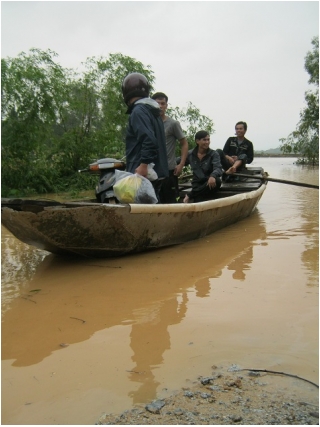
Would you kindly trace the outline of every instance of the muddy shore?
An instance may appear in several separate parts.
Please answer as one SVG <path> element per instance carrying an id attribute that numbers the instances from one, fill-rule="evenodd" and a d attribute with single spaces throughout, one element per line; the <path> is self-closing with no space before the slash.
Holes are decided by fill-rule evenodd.
<path id="1" fill-rule="evenodd" d="M 235 367 L 225 369 L 212 366 L 212 376 L 199 378 L 169 396 L 165 396 L 165 389 L 162 397 L 149 403 L 136 405 L 132 408 L 119 414 L 103 413 L 95 424 L 102 425 L 246 425 L 319 425 L 318 386 L 302 378 L 287 375 L 283 373 L 279 374 L 264 372 L 240 370 Z"/>

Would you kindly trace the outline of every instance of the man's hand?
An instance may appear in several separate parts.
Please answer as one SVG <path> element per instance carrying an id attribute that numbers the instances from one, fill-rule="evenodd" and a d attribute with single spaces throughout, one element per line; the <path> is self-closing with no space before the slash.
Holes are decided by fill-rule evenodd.
<path id="1" fill-rule="evenodd" d="M 135 174 L 136 173 L 144 177 L 147 177 L 148 171 L 148 165 L 146 164 L 141 163 L 135 170 Z"/>
<path id="2" fill-rule="evenodd" d="M 181 174 L 183 167 L 183 166 L 180 162 L 180 164 L 176 166 L 174 170 L 174 174 L 175 176 L 179 176 Z"/>
<path id="3" fill-rule="evenodd" d="M 207 185 L 208 185 L 210 189 L 214 189 L 216 186 L 216 179 L 214 177 L 210 176 L 208 180 Z"/>

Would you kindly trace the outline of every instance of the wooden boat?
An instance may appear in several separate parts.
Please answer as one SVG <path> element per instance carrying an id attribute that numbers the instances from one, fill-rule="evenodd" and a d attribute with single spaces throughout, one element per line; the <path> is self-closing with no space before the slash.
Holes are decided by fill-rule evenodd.
<path id="1" fill-rule="evenodd" d="M 263 176 L 263 168 L 246 168 L 246 174 L 256 175 L 256 178 L 240 178 L 230 183 L 224 182 L 215 200 L 200 203 L 154 204 L 103 204 L 92 201 L 63 202 L 25 199 L 1 199 L 1 222 L 14 236 L 23 242 L 49 252 L 61 255 L 79 255 L 89 257 L 111 257 L 140 252 L 182 243 L 203 237 L 245 218 L 253 212 L 266 188 L 266 179 L 255 179 Z M 190 184 L 181 185 L 181 194 L 190 191 Z"/>

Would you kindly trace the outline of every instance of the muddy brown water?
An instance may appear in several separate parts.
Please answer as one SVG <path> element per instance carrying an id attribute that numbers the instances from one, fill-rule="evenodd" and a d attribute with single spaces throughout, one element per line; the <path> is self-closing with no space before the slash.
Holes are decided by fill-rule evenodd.
<path id="1" fill-rule="evenodd" d="M 94 424 L 103 412 L 121 412 L 136 403 L 144 403 L 184 386 L 187 380 L 211 374 L 211 365 L 231 366 L 235 364 L 241 368 L 266 369 L 289 373 L 318 383 L 318 190 L 270 182 L 254 214 L 249 218 L 200 240 L 148 253 L 112 259 L 63 259 L 21 243 L 2 227 L 2 424 Z M 263 166 L 273 178 L 318 184 L 318 169 L 296 166 L 291 159 L 256 159 L 254 164 Z"/>

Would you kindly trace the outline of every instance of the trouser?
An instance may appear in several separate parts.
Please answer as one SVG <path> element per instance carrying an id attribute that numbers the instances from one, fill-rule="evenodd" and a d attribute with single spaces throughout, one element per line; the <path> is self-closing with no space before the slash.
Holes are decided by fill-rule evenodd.
<path id="1" fill-rule="evenodd" d="M 160 203 L 164 204 L 165 203 L 177 203 L 177 199 L 179 196 L 179 194 L 178 177 L 174 175 L 174 170 L 169 170 L 169 177 L 165 178 L 160 191 Z"/>
<path id="2" fill-rule="evenodd" d="M 217 151 L 220 157 L 220 162 L 224 171 L 228 170 L 232 165 L 230 163 L 226 157 L 225 153 L 220 149 L 215 150 Z"/>
<path id="3" fill-rule="evenodd" d="M 220 157 L 220 162 L 224 171 L 227 171 L 232 165 L 226 157 L 225 153 L 220 149 L 215 150 L 217 151 Z M 246 159 L 240 159 L 242 160 L 242 164 L 241 166 L 237 168 L 237 170 L 241 170 L 241 169 L 246 167 Z"/>
<path id="4" fill-rule="evenodd" d="M 221 180 L 220 178 L 216 178 L 216 187 L 212 189 L 211 190 L 207 184 L 207 181 L 201 185 L 201 186 L 196 189 L 192 189 L 192 190 L 189 196 L 190 199 L 193 199 L 193 202 L 196 203 L 200 202 L 214 199 L 221 186 Z"/>
<path id="5" fill-rule="evenodd" d="M 151 183 L 154 189 L 156 196 L 158 200 L 158 203 L 162 203 L 160 199 L 160 194 L 162 186 L 165 180 L 166 179 L 156 179 L 158 180 L 151 181 Z"/>

